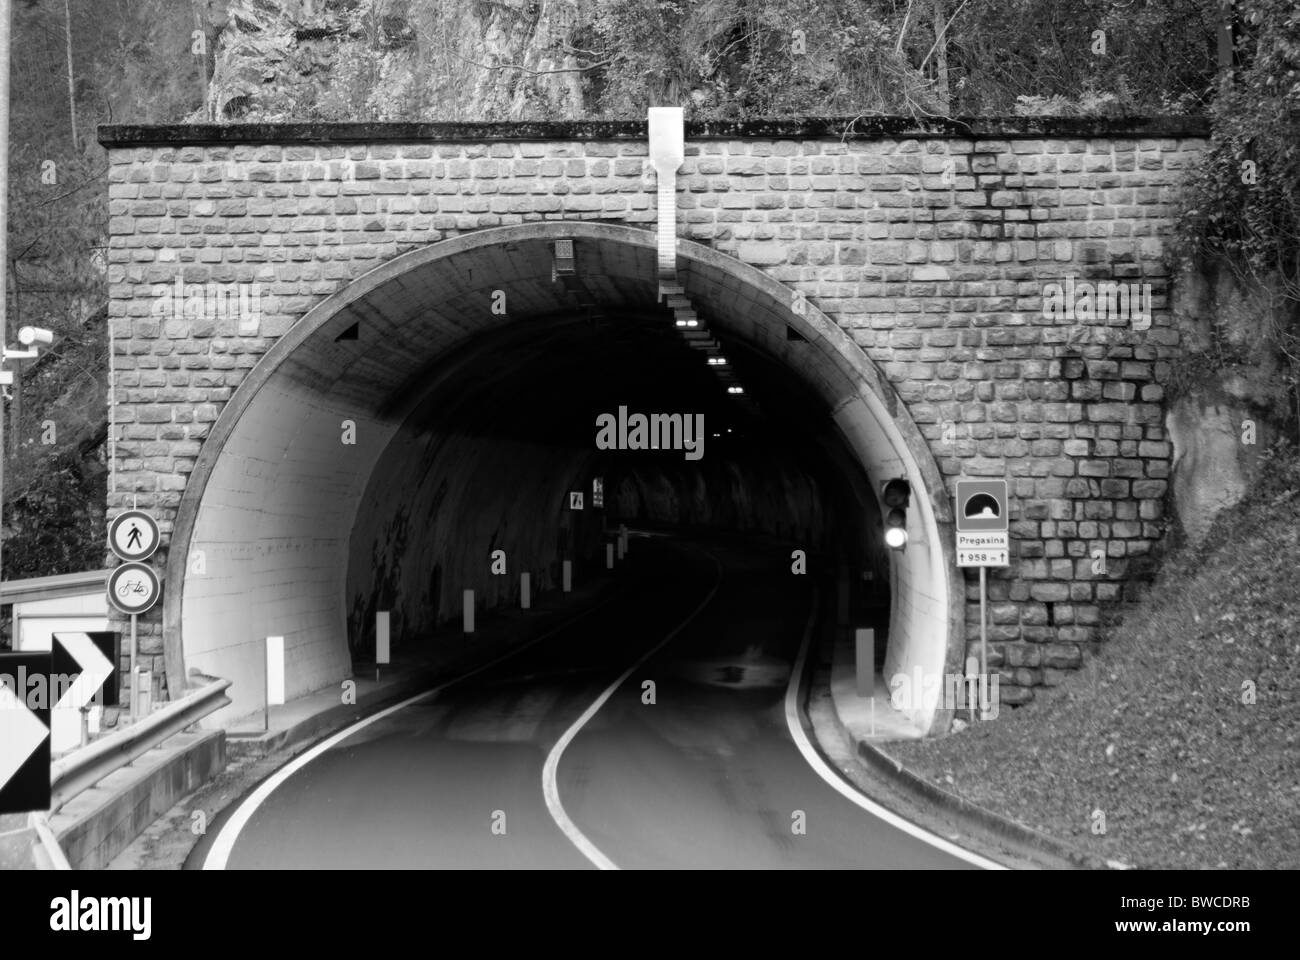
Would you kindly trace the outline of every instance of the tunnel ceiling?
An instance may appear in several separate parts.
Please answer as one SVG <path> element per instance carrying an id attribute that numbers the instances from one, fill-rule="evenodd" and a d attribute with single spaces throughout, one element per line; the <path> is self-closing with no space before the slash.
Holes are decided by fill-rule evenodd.
<path id="1" fill-rule="evenodd" d="M 587 447 L 593 445 L 596 417 L 625 405 L 630 412 L 704 414 L 707 433 L 789 445 L 806 439 L 816 423 L 829 426 L 824 403 L 790 373 L 753 348 L 738 341 L 728 351 L 730 361 L 758 406 L 740 406 L 706 365 L 703 354 L 691 349 L 673 330 L 668 312 L 613 310 L 595 319 L 567 314 L 538 317 L 480 335 L 421 367 L 408 383 L 396 389 L 378 411 L 385 419 L 403 416 L 415 430 L 453 423 L 458 433 L 512 437 L 524 441 Z"/>
<path id="2" fill-rule="evenodd" d="M 810 416 L 852 391 L 848 377 L 835 383 L 834 370 L 819 354 L 831 351 L 809 331 L 807 339 L 774 337 L 792 317 L 771 323 L 776 304 L 760 302 L 721 271 L 696 261 L 685 264 L 680 278 L 700 315 L 718 335 L 740 381 L 760 409 L 748 412 L 727 394 L 698 351 L 691 350 L 673 329 L 671 312 L 658 302 L 653 234 L 644 247 L 585 238 L 574 240 L 577 275 L 597 305 L 593 310 L 552 277 L 552 241 L 527 238 L 440 257 L 391 278 L 349 302 L 287 358 L 279 374 L 301 386 L 330 395 L 341 407 L 392 422 L 405 420 L 433 396 L 460 407 L 463 429 L 518 430 L 520 435 L 550 442 L 593 443 L 595 415 L 625 403 L 632 412 L 704 412 L 709 429 L 724 425 L 750 430 L 754 411 L 766 420 L 806 431 Z M 505 293 L 505 315 L 491 311 L 496 290 Z M 356 339 L 338 339 L 355 325 Z"/>

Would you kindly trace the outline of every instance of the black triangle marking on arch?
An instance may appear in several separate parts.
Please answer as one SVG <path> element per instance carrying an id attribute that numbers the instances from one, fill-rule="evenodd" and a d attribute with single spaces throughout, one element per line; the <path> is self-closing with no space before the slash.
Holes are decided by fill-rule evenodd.
<path id="1" fill-rule="evenodd" d="M 354 341 L 359 341 L 359 321 L 342 331 L 335 339 L 335 342 Z"/>
<path id="2" fill-rule="evenodd" d="M 807 342 L 808 339 L 791 326 L 787 325 L 786 328 L 786 340 L 794 342 Z"/>

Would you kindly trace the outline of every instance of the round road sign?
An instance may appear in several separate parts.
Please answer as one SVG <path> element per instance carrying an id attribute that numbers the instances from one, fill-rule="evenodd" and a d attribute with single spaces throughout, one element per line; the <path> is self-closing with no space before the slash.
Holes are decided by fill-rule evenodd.
<path id="1" fill-rule="evenodd" d="M 107 581 L 107 600 L 118 610 L 127 614 L 139 614 L 147 611 L 156 603 L 160 593 L 160 582 L 154 570 L 146 564 L 135 562 L 126 562 L 112 570 Z"/>
<path id="2" fill-rule="evenodd" d="M 108 536 L 110 548 L 121 559 L 127 561 L 139 561 L 147 559 L 154 554 L 159 544 L 159 530 L 157 524 L 151 516 L 143 511 L 134 509 L 125 512 L 114 519 L 109 526 Z"/>

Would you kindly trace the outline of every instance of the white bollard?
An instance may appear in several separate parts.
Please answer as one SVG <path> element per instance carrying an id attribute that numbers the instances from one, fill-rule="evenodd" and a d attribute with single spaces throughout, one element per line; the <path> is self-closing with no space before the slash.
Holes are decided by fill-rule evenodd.
<path id="1" fill-rule="evenodd" d="M 377 611 L 376 616 L 376 682 L 380 681 L 380 666 L 390 663 L 390 613 L 386 611 Z"/>
<path id="2" fill-rule="evenodd" d="M 861 698 L 871 698 L 874 694 L 874 629 L 866 628 L 860 628 L 855 631 L 856 645 L 856 677 L 857 695 Z"/>
<path id="3" fill-rule="evenodd" d="M 390 664 L 390 611 L 377 611 L 376 616 L 376 664 Z"/>

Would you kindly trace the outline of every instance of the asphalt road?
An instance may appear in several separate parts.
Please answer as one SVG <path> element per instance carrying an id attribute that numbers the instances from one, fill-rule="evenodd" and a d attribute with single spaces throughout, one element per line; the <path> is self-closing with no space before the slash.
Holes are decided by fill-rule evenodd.
<path id="1" fill-rule="evenodd" d="M 281 780 L 249 815 L 248 796 L 221 815 L 187 865 L 218 865 L 214 845 L 230 868 L 663 868 L 956 868 L 971 864 L 865 811 L 817 771 L 791 729 L 794 699 L 786 700 L 790 674 L 810 625 L 814 588 L 789 572 L 789 553 L 713 545 L 682 545 L 638 537 L 629 548 L 622 594 L 526 650 L 361 728 Z M 236 834 L 227 826 L 232 819 L 246 820 Z"/>

